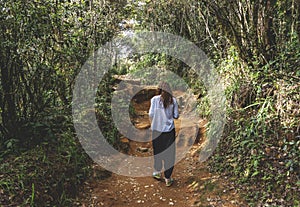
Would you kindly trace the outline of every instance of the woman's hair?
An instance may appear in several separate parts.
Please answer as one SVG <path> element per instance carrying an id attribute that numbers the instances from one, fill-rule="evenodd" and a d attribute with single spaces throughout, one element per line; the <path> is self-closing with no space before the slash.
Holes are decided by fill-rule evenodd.
<path id="1" fill-rule="evenodd" d="M 169 84 L 165 82 L 161 82 L 159 85 L 160 92 L 161 96 L 161 101 L 162 99 L 164 108 L 166 108 L 171 104 L 173 103 L 173 98 L 171 89 Z"/>

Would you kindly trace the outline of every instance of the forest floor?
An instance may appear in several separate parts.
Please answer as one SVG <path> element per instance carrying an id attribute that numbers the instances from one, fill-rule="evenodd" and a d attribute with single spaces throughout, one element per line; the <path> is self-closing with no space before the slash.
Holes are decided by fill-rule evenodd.
<path id="1" fill-rule="evenodd" d="M 115 174 L 114 174 L 103 180 L 101 177 L 98 179 L 94 177 L 85 183 L 84 190 L 80 195 L 75 205 L 85 207 L 100 206 L 110 207 L 139 206 L 144 206 L 148 207 L 153 206 L 158 206 L 162 207 L 173 206 L 185 207 L 194 206 L 205 207 L 209 206 L 242 207 L 247 205 L 239 195 L 231 183 L 225 178 L 209 173 L 208 169 L 205 163 L 198 163 L 197 160 L 188 153 L 185 159 L 176 164 L 173 174 L 175 181 L 171 187 L 166 187 L 164 182 L 156 180 L 151 177 L 127 177 Z M 95 166 L 95 171 L 97 171 L 98 166 Z"/>
<path id="2" fill-rule="evenodd" d="M 201 143 L 206 138 L 203 134 L 199 142 L 194 144 L 184 158 L 175 165 L 172 177 L 176 180 L 171 187 L 166 187 L 163 180 L 159 181 L 151 177 L 128 177 L 112 173 L 106 171 L 96 164 L 93 166 L 94 174 L 90 179 L 86 181 L 80 194 L 76 202 L 76 206 L 88 207 L 99 206 L 112 207 L 135 206 L 144 206 L 148 207 L 157 206 L 163 207 L 172 206 L 186 207 L 191 206 L 198 206 L 202 207 L 213 206 L 238 207 L 248 206 L 247 205 L 228 178 L 218 175 L 210 173 L 207 163 L 198 161 L 197 155 L 196 151 L 201 147 Z M 127 140 L 129 147 L 128 154 L 136 156 L 151 156 L 152 152 L 151 143 L 143 143 Z M 146 114 L 150 104 L 149 100 L 135 106 L 135 109 Z M 144 116 L 138 116 L 136 121 L 140 126 L 144 125 L 148 125 L 148 118 Z M 149 149 L 144 152 L 139 149 Z M 175 126 L 180 122 L 176 121 Z"/>

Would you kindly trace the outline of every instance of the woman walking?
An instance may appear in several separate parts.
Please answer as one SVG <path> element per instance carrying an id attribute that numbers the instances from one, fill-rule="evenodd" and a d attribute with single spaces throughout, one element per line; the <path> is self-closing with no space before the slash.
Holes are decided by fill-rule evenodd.
<path id="1" fill-rule="evenodd" d="M 173 171 L 175 160 L 175 128 L 174 119 L 177 119 L 179 116 L 178 109 L 178 105 L 175 97 L 173 97 L 171 89 L 168 83 L 164 82 L 159 83 L 160 95 L 154 96 L 151 100 L 151 104 L 149 112 L 150 121 L 151 121 L 152 136 L 152 140 L 154 155 L 154 168 L 153 177 L 157 179 L 162 179 L 162 170 L 164 167 L 164 174 L 166 186 L 171 186 L 174 180 L 171 177 Z"/>

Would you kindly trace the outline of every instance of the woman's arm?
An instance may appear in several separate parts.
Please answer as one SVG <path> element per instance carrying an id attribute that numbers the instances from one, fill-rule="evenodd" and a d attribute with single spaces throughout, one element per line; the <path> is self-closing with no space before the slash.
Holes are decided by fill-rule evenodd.
<path id="1" fill-rule="evenodd" d="M 154 104 L 154 98 L 152 98 L 151 101 L 150 109 L 149 110 L 149 114 L 148 112 L 150 120 L 152 123 L 152 121 L 154 114 L 154 107 L 155 109 Z"/>
<path id="2" fill-rule="evenodd" d="M 178 105 L 176 98 L 173 98 L 174 109 L 173 110 L 173 117 L 174 119 L 178 119 L 179 118 Z"/>

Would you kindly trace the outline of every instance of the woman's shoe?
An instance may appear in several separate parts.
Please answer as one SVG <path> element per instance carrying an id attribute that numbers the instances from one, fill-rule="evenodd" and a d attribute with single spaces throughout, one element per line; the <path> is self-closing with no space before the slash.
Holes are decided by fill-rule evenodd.
<path id="1" fill-rule="evenodd" d="M 162 177 L 161 173 L 159 172 L 153 172 L 152 177 L 158 180 L 160 180 Z"/>
<path id="2" fill-rule="evenodd" d="M 169 178 L 168 180 L 166 177 L 165 182 L 167 187 L 169 187 L 173 184 L 174 180 L 173 178 Z"/>

